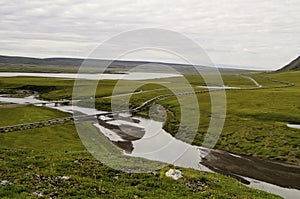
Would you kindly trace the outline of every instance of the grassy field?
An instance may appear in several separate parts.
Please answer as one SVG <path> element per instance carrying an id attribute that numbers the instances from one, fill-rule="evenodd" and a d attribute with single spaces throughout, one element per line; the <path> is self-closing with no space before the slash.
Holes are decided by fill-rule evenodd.
<path id="1" fill-rule="evenodd" d="M 287 81 L 297 84 L 293 87 L 256 90 L 227 90 L 227 112 L 225 125 L 218 143 L 216 147 L 237 154 L 251 155 L 259 157 L 291 163 L 299 164 L 299 143 L 300 137 L 299 130 L 286 127 L 287 123 L 300 123 L 300 106 L 299 102 L 300 92 L 300 82 L 299 78 L 300 72 L 287 72 L 281 73 L 246 74 L 252 77 L 259 83 L 264 86 L 277 86 L 281 84 L 269 81 L 266 76 L 285 81 Z M 0 78 L 0 89 L 30 89 L 38 91 L 43 99 L 70 99 L 72 95 L 73 80 L 67 79 L 16 77 Z M 168 82 L 169 87 L 180 89 L 179 78 L 168 78 L 155 80 L 133 81 L 130 85 L 137 83 L 146 84 L 136 90 L 152 90 L 149 92 L 132 95 L 130 101 L 130 107 L 135 107 L 147 100 L 159 95 L 171 93 L 170 89 L 160 90 L 154 90 L 165 88 L 159 85 L 160 82 Z M 199 129 L 194 144 L 201 145 L 209 124 L 210 118 L 210 97 L 208 93 L 197 94 L 199 104 L 201 111 L 201 117 Z M 99 85 L 95 95 L 96 108 L 103 110 L 110 110 L 110 96 L 117 81 L 115 80 L 102 80 Z M 177 132 L 180 116 L 180 106 L 176 98 L 170 98 L 158 102 L 169 110 L 169 116 L 165 128 L 169 133 L 173 134 Z M 223 80 L 225 85 L 235 87 L 240 87 L 244 88 L 255 87 L 254 83 L 248 79 L 239 75 L 229 74 L 223 74 Z M 197 86 L 205 84 L 202 78 L 196 75 L 188 74 L 186 77 L 195 90 L 206 90 Z M 83 81 L 81 86 L 82 96 L 89 94 L 88 87 L 96 82 L 90 81 Z M 121 93 L 132 92 L 129 85 L 126 81 L 122 84 Z M 84 100 L 79 104 L 84 105 L 89 105 L 89 100 Z M 122 100 L 122 96 L 113 98 L 118 100 Z M 189 96 L 180 98 L 187 100 Z M 140 115 L 147 116 L 143 111 Z"/>
<path id="2" fill-rule="evenodd" d="M 16 108 L 17 112 L 14 113 L 16 114 L 12 114 L 12 108 L 5 108 L 1 109 L 0 122 L 0 126 L 6 126 L 18 124 L 35 122 L 53 119 L 58 118 L 67 117 L 68 115 L 69 114 L 60 111 L 42 107 L 33 106 L 27 107 L 29 106 L 25 106 L 23 107 L 18 107 Z M 40 114 L 31 114 L 36 112 Z"/>
<path id="3" fill-rule="evenodd" d="M 0 180 L 9 180 L 15 184 L 11 186 L 0 187 L 0 198 L 34 198 L 33 192 L 37 191 L 49 196 L 54 196 L 80 198 L 84 197 L 115 198 L 153 197 L 180 198 L 273 198 L 272 195 L 246 188 L 232 179 L 215 174 L 209 174 L 181 168 L 185 175 L 177 182 L 165 177 L 163 173 L 167 168 L 160 170 L 155 174 L 128 174 L 113 170 L 98 162 L 86 151 L 77 134 L 73 123 L 69 122 L 63 125 L 57 125 L 35 129 L 15 132 L 0 135 L 1 142 L 0 147 Z M 227 112 L 225 125 L 216 148 L 239 154 L 250 155 L 299 165 L 300 153 L 299 154 L 300 137 L 299 130 L 286 127 L 286 123 L 300 123 L 300 72 L 286 72 L 281 73 L 247 74 L 264 86 L 277 86 L 281 84 L 267 80 L 264 76 L 295 83 L 295 86 L 287 88 L 276 88 L 257 90 L 227 90 Z M 14 89 L 12 90 L 26 89 L 38 91 L 41 98 L 53 100 L 58 99 L 71 99 L 74 80 L 67 79 L 44 78 L 28 77 L 11 77 L 9 78 L 0 78 L 0 90 Z M 44 120 L 68 115 L 52 109 L 30 106 L 14 108 L 0 108 L 0 126 Z M 133 81 L 133 84 L 142 83 L 146 84 L 135 91 L 152 90 L 148 92 L 131 95 L 130 106 L 135 107 L 147 100 L 159 95 L 171 93 L 170 89 L 160 86 L 158 82 L 167 82 L 174 88 L 181 89 L 177 78 L 155 80 Z M 210 97 L 208 93 L 197 94 L 201 113 L 200 126 L 193 144 L 201 145 L 209 124 L 211 114 L 210 105 Z M 156 102 L 168 109 L 168 117 L 164 127 L 168 132 L 174 135 L 177 131 L 181 114 L 179 100 L 173 97 Z M 113 80 L 103 80 L 99 84 L 95 97 L 96 107 L 102 110 L 110 110 L 110 96 L 117 81 Z M 229 74 L 223 74 L 224 85 L 245 88 L 256 87 L 252 81 L 239 75 Z M 204 89 L 196 86 L 206 85 L 201 77 L 190 74 L 186 76 L 195 91 Z M 90 81 L 84 81 L 81 87 L 82 97 L 89 94 L 88 87 L 96 82 Z M 63 181 L 57 176 L 71 176 L 71 180 Z M 125 83 L 121 89 L 124 93 L 131 88 Z M 144 111 L 138 114 L 147 117 L 147 106 Z M 89 101 L 85 100 L 80 103 L 85 106 Z M 123 96 L 114 97 L 122 101 Z M 187 100 L 191 96 L 187 96 L 182 99 Z M 118 161 L 114 164 L 123 164 Z M 186 119 L 193 122 L 192 118 Z"/>
<path id="4" fill-rule="evenodd" d="M 171 166 L 166 167 L 154 173 L 133 174 L 125 173 L 112 169 L 97 161 L 83 146 L 77 134 L 73 123 L 71 122 L 65 124 L 0 134 L 0 179 L 9 181 L 14 184 L 10 186 L 0 186 L 0 198 L 36 198 L 34 192 L 43 194 L 43 198 L 156 198 L 160 197 L 165 198 L 277 198 L 276 196 L 248 188 L 231 178 L 215 174 L 201 172 L 190 169 L 178 168 L 183 171 L 184 177 L 176 181 L 166 177 L 164 174 Z M 29 106 L 25 106 L 27 107 L 0 109 L 1 121 L 2 126 L 11 124 L 11 118 L 15 123 L 29 122 L 35 119 L 48 119 L 56 116 L 60 117 L 64 114 L 52 109 Z M 20 113 L 24 116 L 30 115 L 30 117 L 13 117 Z M 126 164 L 126 160 L 122 162 L 117 164 Z M 6 117 L 1 116 L 4 110 Z M 61 178 L 66 175 L 69 179 Z"/>
<path id="5" fill-rule="evenodd" d="M 286 126 L 287 123 L 300 123 L 300 80 L 299 78 L 300 72 L 289 72 L 285 73 L 272 73 L 263 75 L 290 82 L 295 83 L 295 87 L 254 90 L 226 90 L 227 100 L 227 112 L 225 125 L 216 148 L 228 151 L 237 154 L 252 155 L 257 157 L 275 160 L 296 164 L 299 164 L 300 155 L 299 151 L 300 143 L 300 135 L 298 129 L 291 129 Z M 210 118 L 210 102 L 208 93 L 198 94 L 201 111 L 201 121 L 199 131 L 193 144 L 201 145 L 208 126 Z M 172 98 L 159 102 L 169 108 L 174 114 L 169 117 L 169 121 L 165 127 L 169 133 L 176 132 L 176 128 L 180 115 L 179 105 L 176 106 L 177 100 Z M 264 86 L 277 85 L 279 83 L 270 82 L 265 79 L 262 80 L 261 75 L 254 74 L 251 76 Z M 229 81 L 233 84 L 227 84 L 226 81 L 229 77 L 225 77 L 225 85 L 238 86 L 238 82 L 233 78 Z"/>

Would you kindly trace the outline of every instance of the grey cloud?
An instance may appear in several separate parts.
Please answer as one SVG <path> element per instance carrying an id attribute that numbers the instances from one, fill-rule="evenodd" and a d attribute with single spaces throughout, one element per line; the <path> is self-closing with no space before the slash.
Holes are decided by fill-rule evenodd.
<path id="1" fill-rule="evenodd" d="M 158 28 L 164 28 L 180 32 L 199 43 L 201 47 L 205 49 L 214 62 L 229 65 L 234 65 L 276 68 L 286 63 L 292 58 L 299 54 L 300 15 L 298 9 L 300 5 L 299 0 L 243 0 L 213 0 L 207 1 L 191 0 L 187 1 L 179 0 L 169 0 L 165 1 L 155 0 L 150 1 L 142 0 L 137 1 L 129 0 L 95 1 L 63 0 L 45 1 L 31 0 L 27 1 L 11 0 L 1 0 L 0 5 L 0 21 L 1 53 L 8 54 L 39 56 L 47 57 L 52 56 L 87 56 L 96 45 L 116 34 L 133 29 L 153 27 Z M 152 53 L 151 59 L 160 59 L 159 53 Z M 143 58 L 140 53 L 138 57 Z"/>

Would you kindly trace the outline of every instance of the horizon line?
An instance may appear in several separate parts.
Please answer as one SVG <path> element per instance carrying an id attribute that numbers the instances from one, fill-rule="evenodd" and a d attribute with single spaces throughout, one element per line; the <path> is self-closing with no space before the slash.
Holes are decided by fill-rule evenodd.
<path id="1" fill-rule="evenodd" d="M 189 65 L 193 66 L 193 64 L 184 63 L 176 62 L 172 62 L 157 60 L 143 60 L 135 59 L 137 60 L 131 59 L 117 59 L 115 60 L 107 58 L 89 58 L 70 56 L 64 56 L 60 57 L 58 56 L 46 57 L 42 57 L 17 55 L 6 55 L 0 54 L 0 56 L 8 57 L 23 58 L 28 58 L 44 60 L 49 59 L 68 59 L 87 60 L 109 61 L 113 61 L 130 62 L 138 62 L 157 63 L 165 64 L 182 65 Z M 243 66 L 224 64 L 214 64 L 213 62 L 213 66 L 208 66 L 197 64 L 194 66 L 214 67 L 221 69 L 231 69 L 246 70 L 265 71 L 275 71 L 281 68 L 275 69 L 270 69 L 262 68 L 247 66 Z"/>

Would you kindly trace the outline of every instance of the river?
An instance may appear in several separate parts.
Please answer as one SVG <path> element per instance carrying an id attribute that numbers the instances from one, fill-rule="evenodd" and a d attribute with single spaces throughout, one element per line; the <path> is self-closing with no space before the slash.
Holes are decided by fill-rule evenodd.
<path id="1" fill-rule="evenodd" d="M 127 121 L 119 120 L 113 120 L 108 123 L 116 125 L 124 124 L 131 125 L 145 129 L 145 134 L 139 139 L 132 141 L 133 150 L 130 152 L 124 150 L 124 154 L 136 157 L 143 157 L 151 160 L 155 160 L 187 168 L 193 168 L 199 170 L 210 172 L 214 172 L 202 163 L 205 153 L 207 149 L 198 146 L 194 146 L 178 140 L 162 129 L 163 123 L 149 119 L 138 117 L 134 117 L 135 120 L 140 121 L 137 123 L 131 123 Z M 285 198 L 300 198 L 300 191 L 297 189 L 292 189 L 286 188 L 249 177 L 239 176 L 249 182 L 247 186 L 279 195 Z M 51 103 L 46 106 L 52 108 L 62 111 L 72 113 L 75 111 L 84 114 L 93 115 L 91 114 L 106 113 L 103 111 L 98 111 L 94 109 L 75 106 L 58 106 L 56 107 Z M 31 104 L 45 102 L 45 101 L 37 99 L 32 96 L 21 98 L 9 98 L 1 96 L 0 101 L 21 104 Z M 112 141 L 124 141 L 123 139 L 111 130 L 99 125 L 97 122 L 93 125 L 98 128 L 100 132 Z M 239 160 L 243 160 L 243 157 L 228 153 L 221 155 L 227 159 L 234 158 Z M 214 153 L 218 153 L 217 149 Z M 181 151 L 185 151 L 183 155 Z M 177 158 L 180 153 L 180 158 Z M 41 107 L 41 104 L 37 105 Z"/>

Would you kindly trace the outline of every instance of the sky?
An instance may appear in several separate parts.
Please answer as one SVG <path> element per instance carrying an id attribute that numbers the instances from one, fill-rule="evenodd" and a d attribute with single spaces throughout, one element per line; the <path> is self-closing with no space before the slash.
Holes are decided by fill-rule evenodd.
<path id="1" fill-rule="evenodd" d="M 211 0 L 207 1 L 191 0 L 105 0 L 90 0 L 84 1 L 80 0 L 30 0 L 26 1 L 18 0 L 0 0 L 0 54 L 36 57 L 75 57 L 86 58 L 103 42 L 108 40 L 114 36 L 127 31 L 145 28 L 160 28 L 177 32 L 189 38 L 198 44 L 206 53 L 214 64 L 228 67 L 236 66 L 242 68 L 271 69 L 277 69 L 299 56 L 300 52 L 300 0 Z M 174 62 L 181 62 L 176 59 L 158 52 L 152 54 L 146 51 L 131 55 L 126 59 Z M 174 44 L 180 47 L 181 44 L 174 40 Z M 108 53 L 114 49 L 107 48 Z"/>

